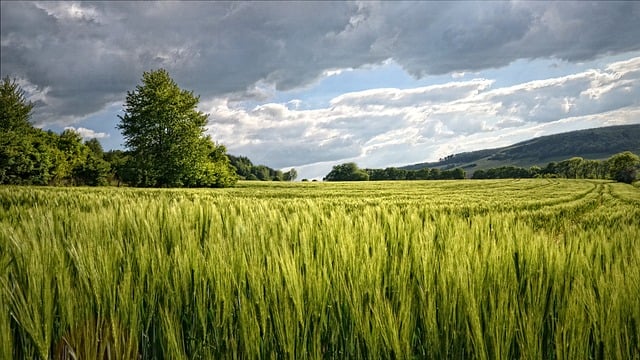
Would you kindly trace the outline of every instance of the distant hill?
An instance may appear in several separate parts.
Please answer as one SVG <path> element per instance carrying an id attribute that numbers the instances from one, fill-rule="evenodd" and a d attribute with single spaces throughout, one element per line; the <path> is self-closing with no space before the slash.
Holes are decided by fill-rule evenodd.
<path id="1" fill-rule="evenodd" d="M 505 147 L 468 152 L 451 155 L 437 162 L 422 163 L 401 167 L 401 169 L 412 170 L 418 170 L 426 167 L 433 168 L 447 169 L 461 167 L 470 175 L 476 170 L 494 168 L 502 166 L 510 166 L 529 167 L 534 165 L 543 166 L 553 161 L 559 161 L 575 157 L 581 157 L 586 159 L 601 160 L 609 158 L 611 155 L 625 151 L 630 151 L 640 155 L 640 123 L 631 125 L 614 126 L 581 130 L 540 137 Z"/>

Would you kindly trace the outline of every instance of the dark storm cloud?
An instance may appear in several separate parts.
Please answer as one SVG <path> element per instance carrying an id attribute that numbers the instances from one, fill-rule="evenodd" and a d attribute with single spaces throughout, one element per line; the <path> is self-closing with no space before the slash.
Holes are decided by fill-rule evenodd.
<path id="1" fill-rule="evenodd" d="M 35 114 L 40 122 L 71 122 L 115 102 L 123 100 L 128 90 L 132 90 L 145 70 L 165 67 L 181 86 L 193 90 L 204 98 L 243 94 L 247 97 L 254 96 L 256 83 L 262 82 L 273 85 L 276 90 L 287 90 L 310 84 L 328 69 L 355 68 L 392 59 L 415 76 L 500 67 L 520 58 L 555 58 L 577 62 L 601 56 L 640 49 L 640 3 L 634 2 L 436 2 L 364 2 L 360 3 L 342 2 L 186 2 L 98 2 L 94 3 L 24 2 L 1 2 L 1 76 L 18 77 L 40 90 L 41 105 Z"/>

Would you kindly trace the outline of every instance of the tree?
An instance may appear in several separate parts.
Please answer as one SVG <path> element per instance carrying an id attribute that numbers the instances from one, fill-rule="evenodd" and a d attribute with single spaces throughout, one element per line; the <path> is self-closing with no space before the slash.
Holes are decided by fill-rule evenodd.
<path id="1" fill-rule="evenodd" d="M 72 172 L 75 185 L 102 186 L 109 184 L 110 164 L 100 157 L 99 157 L 92 152 L 88 152 L 83 162 L 74 168 Z"/>
<path id="2" fill-rule="evenodd" d="M 451 170 L 450 169 L 452 179 L 465 179 L 466 175 L 465 171 L 461 168 L 456 168 Z"/>
<path id="3" fill-rule="evenodd" d="M 95 138 L 85 141 L 84 146 L 86 154 L 80 163 L 74 166 L 72 173 L 74 182 L 78 185 L 103 186 L 108 184 L 111 173 L 111 164 L 104 159 L 104 153 L 101 143 Z"/>
<path id="4" fill-rule="evenodd" d="M 87 156 L 90 151 L 88 147 L 84 145 L 80 134 L 73 130 L 64 130 L 60 135 L 57 142 L 59 150 L 63 153 L 65 164 L 63 172 L 59 173 L 59 178 L 65 182 L 75 183 L 73 177 L 75 172 L 77 172 L 79 168 L 81 168 L 86 160 Z"/>
<path id="5" fill-rule="evenodd" d="M 127 93 L 124 116 L 119 116 L 120 120 L 118 127 L 122 132 L 131 155 L 129 168 L 134 170 L 132 185 L 157 187 L 206 186 L 228 186 L 234 184 L 236 180 L 226 179 L 220 182 L 217 177 L 232 170 L 227 162 L 214 162 L 210 156 L 211 150 L 211 140 L 203 136 L 208 115 L 197 110 L 200 96 L 194 96 L 193 92 L 180 89 L 164 68 L 143 73 L 142 84 L 137 86 L 135 90 Z"/>
<path id="6" fill-rule="evenodd" d="M 93 154 L 95 154 L 97 157 L 102 158 L 104 157 L 104 151 L 102 146 L 99 140 L 95 138 L 93 138 L 86 141 L 85 140 L 85 144 Z"/>
<path id="7" fill-rule="evenodd" d="M 232 186 L 238 181 L 238 176 L 226 153 L 226 147 L 223 145 L 214 143 L 208 135 L 203 140 L 208 150 L 207 152 L 209 161 L 202 185 L 206 186 L 221 187 L 227 187 Z"/>
<path id="8" fill-rule="evenodd" d="M 355 163 L 351 162 L 334 166 L 330 173 L 325 176 L 323 180 L 326 181 L 369 181 L 369 174 L 363 170 L 359 169 Z"/>
<path id="9" fill-rule="evenodd" d="M 236 169 L 236 173 L 243 179 L 248 179 L 252 172 L 253 164 L 250 159 L 244 156 L 238 156 L 228 155 L 231 165 Z"/>
<path id="10" fill-rule="evenodd" d="M 275 170 L 271 175 L 271 179 L 274 181 L 283 181 L 284 177 L 284 175 L 282 171 L 280 170 Z"/>
<path id="11" fill-rule="evenodd" d="M 580 177 L 584 163 L 584 159 L 581 157 L 572 157 L 571 159 L 567 160 L 567 164 L 568 172 L 567 177 L 576 179 Z"/>
<path id="12" fill-rule="evenodd" d="M 294 181 L 297 177 L 297 171 L 293 168 L 291 168 L 291 169 L 283 174 L 283 179 L 286 181 Z"/>
<path id="13" fill-rule="evenodd" d="M 33 129 L 29 121 L 34 104 L 26 100 L 25 92 L 20 88 L 15 79 L 11 81 L 7 75 L 0 84 L 0 129 L 5 139 L 8 132 L 16 134 L 25 134 Z"/>
<path id="14" fill-rule="evenodd" d="M 114 183 L 118 186 L 123 182 L 125 183 L 132 182 L 135 177 L 134 172 L 129 166 L 131 163 L 131 158 L 129 154 L 121 150 L 112 150 L 104 153 L 104 160 L 108 162 L 110 166 L 110 173 L 108 181 Z"/>
<path id="15" fill-rule="evenodd" d="M 32 184 L 45 185 L 50 179 L 49 168 L 50 160 L 48 148 L 39 135 L 42 131 L 34 128 L 29 121 L 33 107 L 32 103 L 27 100 L 24 92 L 15 81 L 5 77 L 0 84 L 0 184 Z"/>
<path id="16" fill-rule="evenodd" d="M 640 165 L 640 157 L 628 151 L 627 151 L 613 155 L 608 161 L 607 161 L 611 178 L 617 181 L 631 184 L 636 178 L 638 168 Z"/>
<path id="17" fill-rule="evenodd" d="M 265 181 L 271 180 L 271 176 L 270 174 L 272 169 L 271 169 L 264 165 L 257 165 L 259 166 L 254 166 L 252 169 L 252 173 L 258 180 Z"/>

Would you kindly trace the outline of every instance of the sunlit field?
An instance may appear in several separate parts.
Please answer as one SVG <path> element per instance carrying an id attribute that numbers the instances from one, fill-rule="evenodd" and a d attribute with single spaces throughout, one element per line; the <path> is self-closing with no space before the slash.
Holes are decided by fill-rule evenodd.
<path id="1" fill-rule="evenodd" d="M 231 189 L 161 190 L 118 188 L 64 188 L 0 187 L 0 359 L 168 359 L 273 358 L 296 359 L 343 358 L 494 359 L 640 359 L 640 189 L 607 181 L 521 180 L 325 183 L 242 183 Z"/>

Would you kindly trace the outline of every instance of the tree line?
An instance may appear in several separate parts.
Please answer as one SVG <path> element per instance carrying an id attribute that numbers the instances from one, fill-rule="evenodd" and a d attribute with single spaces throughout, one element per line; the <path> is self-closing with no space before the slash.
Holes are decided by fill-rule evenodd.
<path id="1" fill-rule="evenodd" d="M 236 169 L 236 172 L 240 179 L 245 180 L 274 181 L 294 181 L 297 177 L 297 171 L 293 168 L 288 171 L 284 172 L 283 171 L 274 169 L 264 165 L 254 165 L 250 159 L 245 156 L 236 156 L 228 154 L 228 157 L 232 166 Z"/>
<path id="2" fill-rule="evenodd" d="M 34 104 L 26 101 L 25 95 L 16 82 L 5 78 L 0 85 L 0 146 L 0 184 L 49 185 L 106 185 L 109 181 L 109 176 L 114 175 L 110 171 L 111 167 L 98 140 L 94 139 L 84 142 L 79 134 L 71 130 L 65 130 L 60 134 L 36 128 L 28 121 Z"/>
<path id="3" fill-rule="evenodd" d="M 626 183 L 632 183 L 637 179 L 640 166 L 640 157 L 628 150 L 614 155 L 606 160 L 590 160 L 576 157 L 558 162 L 551 162 L 543 168 L 534 166 L 527 168 L 512 166 L 504 166 L 482 170 L 476 170 L 472 175 L 471 179 L 492 179 L 548 177 L 578 179 L 610 179 Z M 423 168 L 415 170 L 391 167 L 383 169 L 360 169 L 356 163 L 351 162 L 337 165 L 324 177 L 322 181 L 370 181 L 393 180 L 445 180 L 464 179 L 466 175 L 465 171 L 461 168 L 442 170 L 438 168 Z"/>
<path id="4" fill-rule="evenodd" d="M 5 77 L 0 85 L 0 184 L 35 185 L 84 185 L 88 186 L 119 185 L 146 187 L 225 187 L 234 185 L 238 179 L 259 180 L 293 180 L 298 176 L 294 168 L 284 173 L 262 165 L 254 166 L 248 158 L 230 156 L 223 145 L 216 143 L 204 133 L 208 115 L 196 110 L 200 98 L 189 91 L 181 90 L 165 69 L 143 72 L 141 84 L 127 94 L 124 111 L 117 126 L 125 139 L 126 150 L 113 150 L 105 152 L 97 139 L 83 140 L 80 134 L 72 130 L 65 130 L 60 134 L 34 127 L 30 121 L 33 106 L 15 80 Z"/>
<path id="5" fill-rule="evenodd" d="M 323 179 L 323 181 L 372 181 L 395 180 L 445 180 L 464 179 L 466 175 L 465 171 L 460 168 L 445 170 L 434 168 L 423 168 L 419 170 L 410 170 L 391 167 L 383 169 L 360 169 L 354 162 L 350 162 L 334 166 L 330 172 Z"/>
<path id="6" fill-rule="evenodd" d="M 473 174 L 472 179 L 528 178 L 545 177 L 551 177 L 577 179 L 611 179 L 619 182 L 630 183 L 634 182 L 637 178 L 640 165 L 640 157 L 629 151 L 626 151 L 616 154 L 605 160 L 591 160 L 580 157 L 575 157 L 558 162 L 550 162 L 543 169 L 537 166 L 533 166 L 529 168 L 510 166 L 505 166 L 483 170 L 476 170 Z"/>

